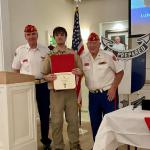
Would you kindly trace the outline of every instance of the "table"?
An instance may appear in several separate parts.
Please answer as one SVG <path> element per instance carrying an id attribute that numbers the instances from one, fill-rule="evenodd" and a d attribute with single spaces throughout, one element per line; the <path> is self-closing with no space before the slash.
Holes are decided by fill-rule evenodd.
<path id="1" fill-rule="evenodd" d="M 150 111 L 147 111 L 141 110 L 141 106 L 133 110 L 132 111 L 133 105 L 132 107 L 131 105 L 113 112 L 109 113 L 105 115 L 97 133 L 96 138 L 94 145 L 93 150 L 114 150 L 123 144 L 126 144 L 142 148 L 150 149 L 150 132 L 144 120 L 144 117 L 149 117 L 150 115 Z"/>

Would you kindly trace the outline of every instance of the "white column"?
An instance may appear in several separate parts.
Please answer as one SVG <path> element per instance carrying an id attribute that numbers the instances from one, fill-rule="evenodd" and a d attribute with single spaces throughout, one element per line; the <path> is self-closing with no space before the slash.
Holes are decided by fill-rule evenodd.
<path id="1" fill-rule="evenodd" d="M 35 91 L 34 76 L 25 75 L 12 72 L 1 72 L 0 70 L 0 150 L 37 150 L 37 125 L 35 109 Z"/>
<path id="2" fill-rule="evenodd" d="M 2 6 L 1 2 L 2 4 L 1 0 L 0 1 L 0 70 L 4 70 L 4 60 L 3 47 L 3 42 L 2 29 L 2 8 L 1 10 Z"/>
<path id="3" fill-rule="evenodd" d="M 8 0 L 0 0 L 0 70 L 10 70 L 11 68 L 11 59 L 12 55 L 11 57 L 10 41 L 10 30 L 9 15 Z"/>

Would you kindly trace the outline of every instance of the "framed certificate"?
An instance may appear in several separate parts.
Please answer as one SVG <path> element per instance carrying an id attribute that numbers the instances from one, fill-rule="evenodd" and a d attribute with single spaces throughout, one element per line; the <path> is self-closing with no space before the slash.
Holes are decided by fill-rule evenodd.
<path id="1" fill-rule="evenodd" d="M 67 72 L 71 72 L 74 67 L 75 69 L 75 63 L 74 54 L 63 54 L 59 55 L 52 55 L 50 56 L 51 62 L 51 69 L 52 73 Z"/>
<path id="2" fill-rule="evenodd" d="M 76 68 L 75 67 L 75 63 L 74 54 L 64 54 L 60 55 L 54 55 L 50 56 L 51 60 L 51 69 L 52 73 L 56 74 L 57 78 L 58 79 L 54 80 L 53 85 L 54 83 L 54 89 L 57 90 L 58 90 L 75 89 L 76 85 L 75 79 L 75 75 L 73 74 L 72 73 L 72 69 Z"/>
<path id="3" fill-rule="evenodd" d="M 57 77 L 56 81 L 55 79 L 54 82 L 54 89 L 57 90 L 62 90 L 71 89 L 75 89 L 76 85 L 75 80 L 75 75 L 71 73 L 73 72 L 62 72 L 60 73 L 55 73 Z"/>

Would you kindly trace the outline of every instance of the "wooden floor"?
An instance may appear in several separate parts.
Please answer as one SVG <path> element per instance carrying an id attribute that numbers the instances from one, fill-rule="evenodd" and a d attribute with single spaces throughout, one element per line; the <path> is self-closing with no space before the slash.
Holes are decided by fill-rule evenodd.
<path id="1" fill-rule="evenodd" d="M 88 131 L 88 132 L 84 134 L 80 134 L 80 138 L 81 148 L 84 150 L 91 150 L 91 149 L 93 145 L 91 130 L 90 123 L 86 122 L 87 123 L 82 123 L 81 131 Z M 64 123 L 64 136 L 65 146 L 65 150 L 69 150 L 68 138 L 67 137 L 66 123 Z M 42 145 L 40 141 L 40 133 L 39 135 L 40 131 L 40 126 L 38 123 L 38 129 L 37 127 L 38 131 L 38 150 L 43 150 L 42 147 Z M 127 147 L 127 145 L 124 145 L 120 147 L 119 146 L 118 150 L 128 150 Z M 130 146 L 130 150 L 135 150 L 135 148 L 131 147 Z M 138 150 L 145 150 L 147 149 L 142 149 L 138 148 Z M 51 132 L 49 133 L 49 137 L 51 137 Z M 51 129 L 49 130 L 51 131 Z"/>

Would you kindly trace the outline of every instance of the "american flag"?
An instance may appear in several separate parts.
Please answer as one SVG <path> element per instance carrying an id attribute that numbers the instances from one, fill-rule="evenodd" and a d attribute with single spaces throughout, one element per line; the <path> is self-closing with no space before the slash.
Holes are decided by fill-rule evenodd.
<path id="1" fill-rule="evenodd" d="M 76 7 L 76 9 L 74 17 L 74 25 L 73 32 L 72 45 L 72 49 L 76 51 L 77 51 L 78 54 L 81 55 L 84 49 L 83 42 L 82 44 L 82 39 L 80 29 L 79 18 L 79 14 L 78 7 Z"/>
<path id="2" fill-rule="evenodd" d="M 76 7 L 74 18 L 74 25 L 73 30 L 72 45 L 72 49 L 76 51 L 78 55 L 81 55 L 84 49 L 83 42 L 82 44 L 82 39 L 80 29 L 79 18 L 79 14 L 78 7 Z M 76 89 L 77 91 L 78 103 L 82 104 L 80 103 L 82 102 L 81 95 L 81 78 L 77 77 L 76 80 Z"/>

